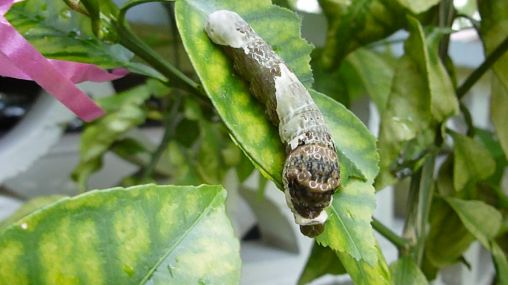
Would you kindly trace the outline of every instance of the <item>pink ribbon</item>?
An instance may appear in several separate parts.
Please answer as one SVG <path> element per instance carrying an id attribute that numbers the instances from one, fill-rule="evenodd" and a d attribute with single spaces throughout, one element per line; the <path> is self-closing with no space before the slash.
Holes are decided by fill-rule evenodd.
<path id="1" fill-rule="evenodd" d="M 128 72 L 124 69 L 119 69 L 115 70 L 111 73 L 101 69 L 94 65 L 81 63 L 47 59 L 41 54 L 8 23 L 4 16 L 13 3 L 20 0 L 0 0 L 0 76 L 4 76 L 35 81 L 52 96 L 53 96 L 84 121 L 91 121 L 103 115 L 104 111 L 92 100 L 74 85 L 74 83 L 85 81 L 108 81 L 116 79 L 123 76 Z"/>

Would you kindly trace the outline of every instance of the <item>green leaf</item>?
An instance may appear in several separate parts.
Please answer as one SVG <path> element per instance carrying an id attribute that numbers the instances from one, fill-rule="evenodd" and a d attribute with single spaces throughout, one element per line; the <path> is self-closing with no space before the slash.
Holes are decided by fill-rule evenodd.
<path id="1" fill-rule="evenodd" d="M 222 138 L 225 136 L 221 133 L 220 126 L 221 125 L 209 123 L 204 120 L 200 121 L 200 144 L 197 156 L 198 163 L 197 170 L 203 178 L 205 182 L 210 184 L 215 183 L 221 183 L 226 167 L 221 158 L 221 150 L 223 149 Z"/>
<path id="2" fill-rule="evenodd" d="M 346 57 L 345 61 L 352 65 L 367 93 L 376 105 L 381 115 L 384 112 L 390 91 L 392 80 L 394 76 L 394 72 L 393 67 L 389 64 L 379 55 L 374 52 L 364 48 L 359 48 Z"/>
<path id="3" fill-rule="evenodd" d="M 238 178 L 240 183 L 242 183 L 251 175 L 255 168 L 253 164 L 249 158 L 242 152 L 241 153 L 240 160 L 238 164 L 235 169 Z"/>
<path id="4" fill-rule="evenodd" d="M 327 274 L 338 275 L 346 273 L 346 272 L 339 259 L 335 252 L 331 248 L 322 246 L 317 243 L 314 243 L 312 250 L 303 271 L 300 276 L 298 282 L 299 285 L 310 283 L 310 282 Z"/>
<path id="5" fill-rule="evenodd" d="M 453 180 L 454 184 L 454 188 L 458 191 L 462 190 L 476 182 L 484 180 L 492 175 L 495 171 L 495 162 L 487 149 L 482 144 L 475 140 L 466 136 L 453 132 L 451 132 L 454 142 L 454 175 Z"/>
<path id="6" fill-rule="evenodd" d="M 411 36 L 406 43 L 405 52 L 412 60 L 425 85 L 425 90 L 430 98 L 431 113 L 434 119 L 438 122 L 442 122 L 447 118 L 457 113 L 458 109 L 458 102 L 456 98 L 454 88 L 451 80 L 444 66 L 439 57 L 438 50 L 441 34 L 436 31 L 427 36 L 423 33 L 423 28 L 418 20 L 412 17 L 408 17 L 409 28 Z"/>
<path id="7" fill-rule="evenodd" d="M 387 267 L 386 262 L 379 247 L 376 244 L 376 250 L 378 258 L 376 264 L 370 265 L 363 261 L 359 261 L 355 259 L 348 254 L 340 252 L 336 252 L 336 253 L 344 267 L 350 275 L 352 280 L 355 285 L 370 285 L 374 284 L 379 285 L 392 285 L 392 279 L 389 268 Z"/>
<path id="8" fill-rule="evenodd" d="M 351 65 L 346 62 L 336 69 L 332 70 L 324 67 L 320 59 L 322 55 L 322 48 L 315 48 L 311 54 L 311 66 L 315 81 L 312 87 L 317 91 L 323 93 L 349 108 L 354 91 L 358 90 L 357 86 L 360 86 L 359 82 L 355 75 L 354 71 Z M 356 88 L 352 91 L 350 87 Z"/>
<path id="9" fill-rule="evenodd" d="M 148 150 L 144 144 L 137 140 L 133 138 L 128 137 L 124 138 L 118 140 L 112 145 L 111 150 L 117 155 L 129 161 L 128 157 L 134 157 L 139 155 L 140 156 L 148 153 Z"/>
<path id="10" fill-rule="evenodd" d="M 385 111 L 382 116 L 379 139 L 379 145 L 381 160 L 381 172 L 376 181 L 378 189 L 394 182 L 394 176 L 392 172 L 393 164 L 403 153 L 405 145 L 410 144 L 417 148 L 416 152 L 423 150 L 433 142 L 433 134 L 428 134 L 431 129 L 431 96 L 425 73 L 425 40 L 421 25 L 415 20 L 410 20 L 410 35 L 405 44 L 405 55 L 400 58 L 396 66 L 391 92 L 388 99 Z"/>
<path id="11" fill-rule="evenodd" d="M 490 107 L 491 111 L 491 118 L 498 137 L 504 150 L 505 155 L 508 159 L 508 124 L 506 124 L 506 115 L 508 112 L 508 53 L 505 53 L 493 66 L 495 76 L 493 77 L 491 103 Z M 479 1 L 479 11 L 482 19 L 480 29 L 481 38 L 483 42 L 486 55 L 490 54 L 502 41 L 508 37 L 508 2 L 501 0 L 492 0 L 490 1 Z"/>
<path id="12" fill-rule="evenodd" d="M 439 169 L 438 176 L 436 180 L 436 188 L 439 194 L 444 197 L 452 196 L 456 193 L 455 189 L 453 185 L 453 156 L 448 156 Z"/>
<path id="13" fill-rule="evenodd" d="M 392 264 L 390 268 L 392 274 L 394 285 L 427 285 L 428 281 L 427 280 L 421 271 L 410 256 L 404 256 Z"/>
<path id="14" fill-rule="evenodd" d="M 232 138 L 253 162 L 259 170 L 281 188 L 281 176 L 285 153 L 276 129 L 268 120 L 263 107 L 249 92 L 246 85 L 239 77 L 234 75 L 233 67 L 226 55 L 208 39 L 204 30 L 207 14 L 218 9 L 229 9 L 239 13 L 277 52 L 308 87 L 311 81 L 311 73 L 308 63 L 310 46 L 299 37 L 299 21 L 294 14 L 284 9 L 270 5 L 269 1 L 243 2 L 228 0 L 213 2 L 201 0 L 188 0 L 176 2 L 177 23 L 183 43 L 207 93 L 219 114 L 231 133 Z M 378 158 L 374 138 L 360 120 L 340 104 L 326 96 L 311 89 L 311 95 L 322 112 L 336 144 L 340 160 L 346 176 L 351 176 L 350 183 L 344 183 L 349 178 L 343 176 L 342 181 L 345 186 L 335 195 L 334 204 L 340 206 L 332 210 L 338 214 L 330 220 L 325 231 L 339 232 L 341 237 L 320 238 L 322 243 L 331 244 L 334 249 L 345 250 L 358 258 L 366 258 L 368 263 L 376 264 L 375 242 L 370 224 L 374 203 L 374 190 L 370 185 L 378 172 L 377 162 Z M 336 243 L 341 238 L 347 241 L 346 245 Z M 346 216 L 350 223 L 341 225 Z M 353 237 L 343 238 L 353 232 Z"/>
<path id="15" fill-rule="evenodd" d="M 425 249 L 425 258 L 432 265 L 439 268 L 458 262 L 463 253 L 467 250 L 470 245 L 475 239 L 466 228 L 457 214 L 446 202 L 441 199 L 434 199 L 430 213 L 429 221 L 430 223 L 430 230 L 426 240 Z"/>
<path id="16" fill-rule="evenodd" d="M 146 113 L 140 106 L 150 96 L 150 92 L 146 85 L 139 86 L 111 97 L 106 97 L 98 103 L 108 111 L 105 116 L 93 122 L 86 127 L 81 137 L 80 148 L 80 160 L 73 172 L 72 176 L 82 190 L 86 189 L 86 183 L 89 176 L 96 171 L 101 168 L 103 156 L 117 140 L 121 140 L 127 132 L 145 121 Z"/>
<path id="17" fill-rule="evenodd" d="M 316 238 L 316 241 L 323 246 L 328 246 L 335 250 L 348 253 L 357 260 L 362 260 L 373 266 L 377 263 L 376 243 L 370 223 L 371 221 L 372 213 L 375 208 L 375 189 L 368 183 L 354 179 L 352 179 L 345 185 L 334 195 L 332 204 L 329 209 L 329 218 L 324 232 Z"/>
<path id="18" fill-rule="evenodd" d="M 434 140 L 434 129 L 438 123 L 442 123 L 449 117 L 455 114 L 458 109 L 458 102 L 455 96 L 453 85 L 438 55 L 437 46 L 439 38 L 435 32 L 426 38 L 420 23 L 414 17 L 408 17 L 410 35 L 405 44 L 405 55 L 400 59 L 396 69 L 391 93 L 389 97 L 385 114 L 383 114 L 379 142 L 381 158 L 381 174 L 377 181 L 379 188 L 394 182 L 394 165 L 398 159 L 404 162 L 418 157 L 430 147 Z"/>
<path id="19" fill-rule="evenodd" d="M 209 40 L 204 30 L 207 14 L 219 9 L 229 9 L 237 12 L 244 17 L 263 38 L 268 41 L 305 84 L 311 84 L 312 76 L 308 63 L 309 59 L 310 46 L 299 38 L 299 21 L 292 13 L 285 9 L 270 5 L 269 1 L 257 1 L 253 4 L 240 4 L 236 1 L 222 1 L 214 2 L 194 0 L 192 1 L 177 1 L 176 6 L 176 18 L 182 40 L 189 56 L 206 90 L 219 114 L 240 147 L 262 170 L 280 185 L 282 168 L 285 156 L 277 131 L 269 122 L 264 112 L 264 107 L 251 96 L 244 82 L 234 75 L 233 67 L 222 51 Z"/>
<path id="20" fill-rule="evenodd" d="M 65 196 L 59 195 L 51 195 L 47 196 L 43 196 L 32 199 L 25 203 L 11 215 L 4 220 L 0 221 L 0 231 L 5 227 L 19 220 L 25 216 L 33 212 L 42 208 L 47 205 L 52 203 L 64 197 Z"/>
<path id="21" fill-rule="evenodd" d="M 274 6 L 267 6 L 259 3 L 257 8 L 249 13 L 245 6 L 223 0 L 220 6 L 217 2 L 213 5 L 195 0 L 177 2 L 177 19 L 184 44 L 209 96 L 222 119 L 239 145 L 254 162 L 280 186 L 282 168 L 285 156 L 284 151 L 275 127 L 273 127 L 264 113 L 264 108 L 248 91 L 243 81 L 236 77 L 229 61 L 220 48 L 211 43 L 203 30 L 207 12 L 225 8 L 237 11 L 247 20 L 260 35 L 272 45 L 303 82 L 309 83 L 311 75 L 307 56 L 300 56 L 309 52 L 309 46 L 299 38 L 299 24 L 295 16 L 288 11 Z M 323 113 L 339 150 L 348 159 L 361 171 L 363 178 L 372 179 L 377 175 L 375 140 L 359 119 L 338 103 L 315 91 L 310 92 Z M 280 25 L 273 23 L 273 19 L 281 21 Z M 282 46 L 281 40 L 288 43 Z M 202 59 L 206 54 L 206 62 Z M 355 173 L 354 168 L 349 173 Z"/>
<path id="22" fill-rule="evenodd" d="M 197 170 L 196 162 L 193 158 L 191 151 L 175 141 L 171 141 L 168 146 L 167 154 L 172 176 L 171 182 L 175 184 L 181 184 L 179 185 L 190 184 L 199 184 L 203 182 L 202 178 Z M 164 157 L 161 159 L 165 159 Z"/>
<path id="23" fill-rule="evenodd" d="M 293 10 L 297 9 L 296 8 L 296 4 L 297 0 L 272 0 L 273 4 L 286 8 Z"/>
<path id="24" fill-rule="evenodd" d="M 320 0 L 319 2 L 328 21 L 327 37 L 322 58 L 322 62 L 326 68 L 337 67 L 345 56 L 350 52 L 357 48 L 378 40 L 382 39 L 391 34 L 403 26 L 405 22 L 403 9 L 396 0 L 374 0 L 352 1 Z"/>
<path id="25" fill-rule="evenodd" d="M 92 28 L 94 33 L 99 39 L 103 40 L 116 42 L 118 37 L 116 29 L 113 25 L 118 15 L 119 11 L 118 7 L 110 0 L 79 0 L 83 5 L 86 9 L 91 19 L 92 23 Z"/>
<path id="26" fill-rule="evenodd" d="M 508 82 L 504 83 L 500 81 L 498 77 L 494 77 L 492 80 L 492 95 L 490 105 L 491 119 L 494 125 L 498 137 L 504 150 L 505 156 L 508 160 L 508 126 L 506 123 L 506 114 L 508 114 Z"/>
<path id="27" fill-rule="evenodd" d="M 422 52 L 424 57 L 424 70 L 425 78 L 428 82 L 429 90 L 431 97 L 431 111 L 434 118 L 437 122 L 444 122 L 449 117 L 457 114 L 459 107 L 458 101 L 455 95 L 455 90 L 451 79 L 444 65 L 441 61 L 439 55 L 439 45 L 442 34 L 436 31 L 428 36 L 423 50 Z M 414 22 L 416 20 L 410 20 Z"/>
<path id="28" fill-rule="evenodd" d="M 489 177 L 487 181 L 494 187 L 499 187 L 503 178 L 505 169 L 508 165 L 508 161 L 507 157 L 506 157 L 498 139 L 493 131 L 485 130 L 486 129 L 475 128 L 475 134 L 476 136 L 489 152 L 491 157 L 495 160 L 495 170 L 494 174 Z"/>
<path id="29" fill-rule="evenodd" d="M 103 42 L 94 36 L 90 19 L 72 10 L 61 0 L 52 0 L 44 1 L 29 0 L 15 3 L 6 15 L 9 22 L 32 44 L 45 56 L 49 58 L 87 63 L 98 65 L 104 68 L 126 67 L 133 72 L 164 80 L 163 76 L 149 66 L 132 61 L 133 54 L 120 45 Z"/>
<path id="30" fill-rule="evenodd" d="M 448 197 L 444 199 L 454 210 L 468 231 L 480 241 L 485 248 L 490 249 L 490 242 L 497 234 L 501 225 L 502 219 L 501 213 L 493 207 L 482 201 L 470 200 L 464 200 Z"/>
<path id="31" fill-rule="evenodd" d="M 492 250 L 492 257 L 495 265 L 496 271 L 496 282 L 495 284 L 499 285 L 508 284 L 508 261 L 506 256 L 502 249 L 499 246 L 499 245 L 493 242 L 491 246 Z"/>
<path id="32" fill-rule="evenodd" d="M 440 0 L 397 0 L 400 4 L 408 9 L 414 13 L 417 14 L 427 11 L 429 9 L 440 2 Z"/>
<path id="33" fill-rule="evenodd" d="M 115 188 L 91 192 L 72 198 L 65 198 L 27 216 L 0 232 L 0 283 L 5 284 L 172 284 L 238 284 L 240 271 L 239 245 L 225 211 L 225 190 L 219 186 L 190 187 L 143 185 L 130 188 Z"/>
<path id="34" fill-rule="evenodd" d="M 329 128 L 337 149 L 340 162 L 347 165 L 350 161 L 350 166 L 347 170 L 352 176 L 362 180 L 373 182 L 379 171 L 378 163 L 379 159 L 375 139 L 365 125 L 350 111 L 341 104 L 326 96 L 313 90 L 309 90 L 311 95 L 323 114 L 326 123 Z"/>

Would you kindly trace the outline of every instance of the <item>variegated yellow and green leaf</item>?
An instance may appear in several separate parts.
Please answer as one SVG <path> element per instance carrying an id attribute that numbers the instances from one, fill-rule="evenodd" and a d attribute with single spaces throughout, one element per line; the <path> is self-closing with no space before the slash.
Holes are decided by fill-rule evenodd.
<path id="1" fill-rule="evenodd" d="M 225 190 L 219 186 L 167 186 L 143 185 L 130 188 L 115 188 L 91 192 L 72 198 L 63 198 L 23 218 L 0 231 L 0 284 L 182 284 L 238 284 L 240 271 L 239 245 L 225 212 Z"/>
<path id="2" fill-rule="evenodd" d="M 377 244 L 375 246 L 375 252 L 377 256 L 377 261 L 373 264 L 369 264 L 362 260 L 358 260 L 345 253 L 335 251 L 345 269 L 350 275 L 352 280 L 355 285 L 370 285 L 374 284 L 379 285 L 392 285 L 392 277 L 381 250 Z"/>
<path id="3" fill-rule="evenodd" d="M 269 1 L 241 2 L 229 0 L 217 1 L 188 0 L 176 2 L 176 10 L 177 22 L 183 43 L 207 94 L 230 132 L 233 139 L 261 172 L 273 181 L 280 187 L 282 170 L 285 154 L 276 129 L 268 120 L 263 107 L 249 92 L 245 82 L 236 75 L 231 62 L 223 52 L 209 40 L 204 30 L 207 15 L 215 10 L 228 9 L 239 13 L 253 28 L 258 34 L 270 44 L 308 88 L 312 81 L 312 75 L 309 65 L 310 45 L 300 38 L 299 20 L 292 12 L 272 5 Z M 330 246 L 336 250 L 352 255 L 354 259 L 373 266 L 378 262 L 376 246 L 370 222 L 375 203 L 374 190 L 371 185 L 378 171 L 378 156 L 374 139 L 362 122 L 341 104 L 318 92 L 310 90 L 312 96 L 322 112 L 337 147 L 341 164 L 342 180 L 343 185 L 334 198 L 334 203 L 329 211 L 331 217 L 319 242 Z"/>
<path id="4" fill-rule="evenodd" d="M 326 230 L 320 235 L 316 239 L 318 243 L 324 246 L 328 246 L 337 251 L 346 252 L 356 259 L 366 262 L 372 266 L 376 265 L 377 259 L 377 255 L 375 246 L 376 242 L 370 225 L 372 212 L 375 210 L 375 198 L 373 186 L 368 183 L 360 181 L 356 179 L 351 179 L 348 183 L 341 188 L 334 196 L 333 202 L 329 209 L 329 220 L 327 223 Z"/>

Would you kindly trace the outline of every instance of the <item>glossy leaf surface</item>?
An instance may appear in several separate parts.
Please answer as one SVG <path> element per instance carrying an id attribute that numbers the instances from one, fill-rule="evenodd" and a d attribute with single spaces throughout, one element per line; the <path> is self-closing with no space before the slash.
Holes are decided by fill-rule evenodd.
<path id="1" fill-rule="evenodd" d="M 177 23 L 184 45 L 207 93 L 235 141 L 262 173 L 281 187 L 281 175 L 285 154 L 276 129 L 268 120 L 263 107 L 249 92 L 245 82 L 235 74 L 231 62 L 219 47 L 213 44 L 208 38 L 204 30 L 207 14 L 219 9 L 228 9 L 239 13 L 253 28 L 259 35 L 265 39 L 284 60 L 307 87 L 313 81 L 308 62 L 310 47 L 300 36 L 298 18 L 292 13 L 279 7 L 270 5 L 269 1 L 248 2 L 189 0 L 176 2 Z M 357 259 L 365 259 L 371 265 L 377 264 L 377 255 L 370 220 L 375 203 L 374 190 L 371 184 L 378 171 L 377 162 L 378 158 L 374 139 L 365 126 L 353 114 L 340 104 L 322 94 L 311 90 L 311 94 L 322 112 L 338 149 L 341 166 L 343 187 L 335 194 L 334 203 L 329 212 L 333 216 L 327 224 L 325 233 L 320 238 L 321 243 L 328 244 L 337 250 L 351 254 Z M 328 231 L 341 234 L 338 236 L 327 233 Z M 341 245 L 340 240 L 347 242 Z"/>
<path id="2" fill-rule="evenodd" d="M 240 270 L 239 245 L 225 212 L 225 190 L 218 186 L 182 187 L 170 186 L 143 185 L 130 188 L 115 188 L 87 193 L 73 198 L 64 198 L 23 218 L 0 232 L 0 284 L 197 284 L 202 283 L 225 284 L 238 284 Z"/>

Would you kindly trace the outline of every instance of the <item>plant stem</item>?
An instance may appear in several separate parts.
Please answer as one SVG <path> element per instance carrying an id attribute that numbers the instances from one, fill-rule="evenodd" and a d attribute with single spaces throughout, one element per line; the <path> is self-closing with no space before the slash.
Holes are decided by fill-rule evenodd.
<path id="1" fill-rule="evenodd" d="M 375 218 L 374 217 L 371 223 L 371 224 L 374 229 L 394 245 L 400 250 L 408 249 L 409 245 L 409 241 L 403 238 L 398 235 Z"/>
<path id="2" fill-rule="evenodd" d="M 482 64 L 471 73 L 468 77 L 457 90 L 456 95 L 460 100 L 471 88 L 491 67 L 508 49 L 508 36 L 490 53 Z"/>
<path id="3" fill-rule="evenodd" d="M 433 153 L 427 160 L 423 166 L 420 184 L 420 188 L 418 208 L 417 225 L 417 230 L 419 234 L 416 246 L 416 260 L 418 265 L 420 265 L 423 257 L 424 248 L 427 235 L 427 227 L 428 219 L 433 198 L 434 191 L 433 182 L 433 177 L 435 160 L 435 156 Z"/>
<path id="4" fill-rule="evenodd" d="M 0 195 L 1 195 L 12 198 L 17 200 L 24 201 L 28 201 L 30 198 L 15 192 L 11 190 L 5 186 L 1 186 L 0 184 Z"/>
<path id="5" fill-rule="evenodd" d="M 168 144 L 175 131 L 176 126 L 177 126 L 181 119 L 181 117 L 177 116 L 178 111 L 181 104 L 181 98 L 182 97 L 178 96 L 175 101 L 170 112 L 167 112 L 164 118 L 164 125 L 165 127 L 163 136 L 156 150 L 151 155 L 149 163 L 143 171 L 141 176 L 141 180 L 144 181 L 149 178 L 152 174 L 155 168 Z"/>
<path id="6" fill-rule="evenodd" d="M 165 60 L 140 39 L 127 27 L 119 24 L 118 31 L 120 39 L 120 43 L 144 60 L 161 73 L 167 78 L 173 80 L 176 85 L 180 85 L 184 89 L 202 94 L 204 94 L 199 84 L 195 82 L 179 70 Z"/>
<path id="7" fill-rule="evenodd" d="M 439 10 L 439 27 L 444 28 L 448 28 L 452 26 L 453 21 L 455 12 L 452 0 L 445 0 L 440 3 Z M 450 39 L 450 34 L 446 34 L 442 39 L 439 46 L 439 56 L 444 63 L 448 55 L 448 50 Z"/>
<path id="8" fill-rule="evenodd" d="M 408 240 L 409 240 L 412 246 L 411 250 L 417 242 L 416 225 L 417 208 L 419 187 L 421 176 L 422 169 L 420 169 L 412 175 L 411 180 L 409 191 L 407 206 L 407 211 L 408 215 L 405 221 L 403 232 L 403 237 Z M 406 252 L 402 252 L 402 255 L 409 254 L 410 249 Z"/>
<path id="9" fill-rule="evenodd" d="M 433 175 L 435 159 L 435 154 L 430 154 L 425 161 L 423 167 L 413 176 L 411 181 L 408 208 L 409 206 L 409 212 L 404 229 L 403 236 L 411 242 L 413 246 L 411 248 L 406 254 L 408 253 L 412 255 L 417 265 L 420 266 L 422 261 L 426 237 L 427 235 L 427 223 L 433 196 Z"/>
<path id="10" fill-rule="evenodd" d="M 176 85 L 179 85 L 192 92 L 196 92 L 200 94 L 204 94 L 201 86 L 186 75 L 163 58 L 131 31 L 125 18 L 127 11 L 131 8 L 141 4 L 152 2 L 167 2 L 165 1 L 141 0 L 129 2 L 121 8 L 117 20 L 117 28 L 120 43 L 144 60 L 161 73 L 167 78 L 173 80 Z"/>
<path id="11" fill-rule="evenodd" d="M 465 122 L 467 127 L 467 136 L 472 137 L 474 137 L 475 133 L 475 131 L 472 116 L 470 112 L 464 104 L 464 103 L 460 101 L 459 104 L 460 111 L 461 111 L 464 117 Z"/>
<path id="12" fill-rule="evenodd" d="M 174 2 L 170 0 L 137 0 L 135 1 L 129 1 L 123 5 L 120 9 L 119 15 L 119 19 L 123 19 L 124 18 L 126 13 L 129 9 L 142 4 L 156 2 L 165 2 L 163 3 L 170 2 Z"/>

